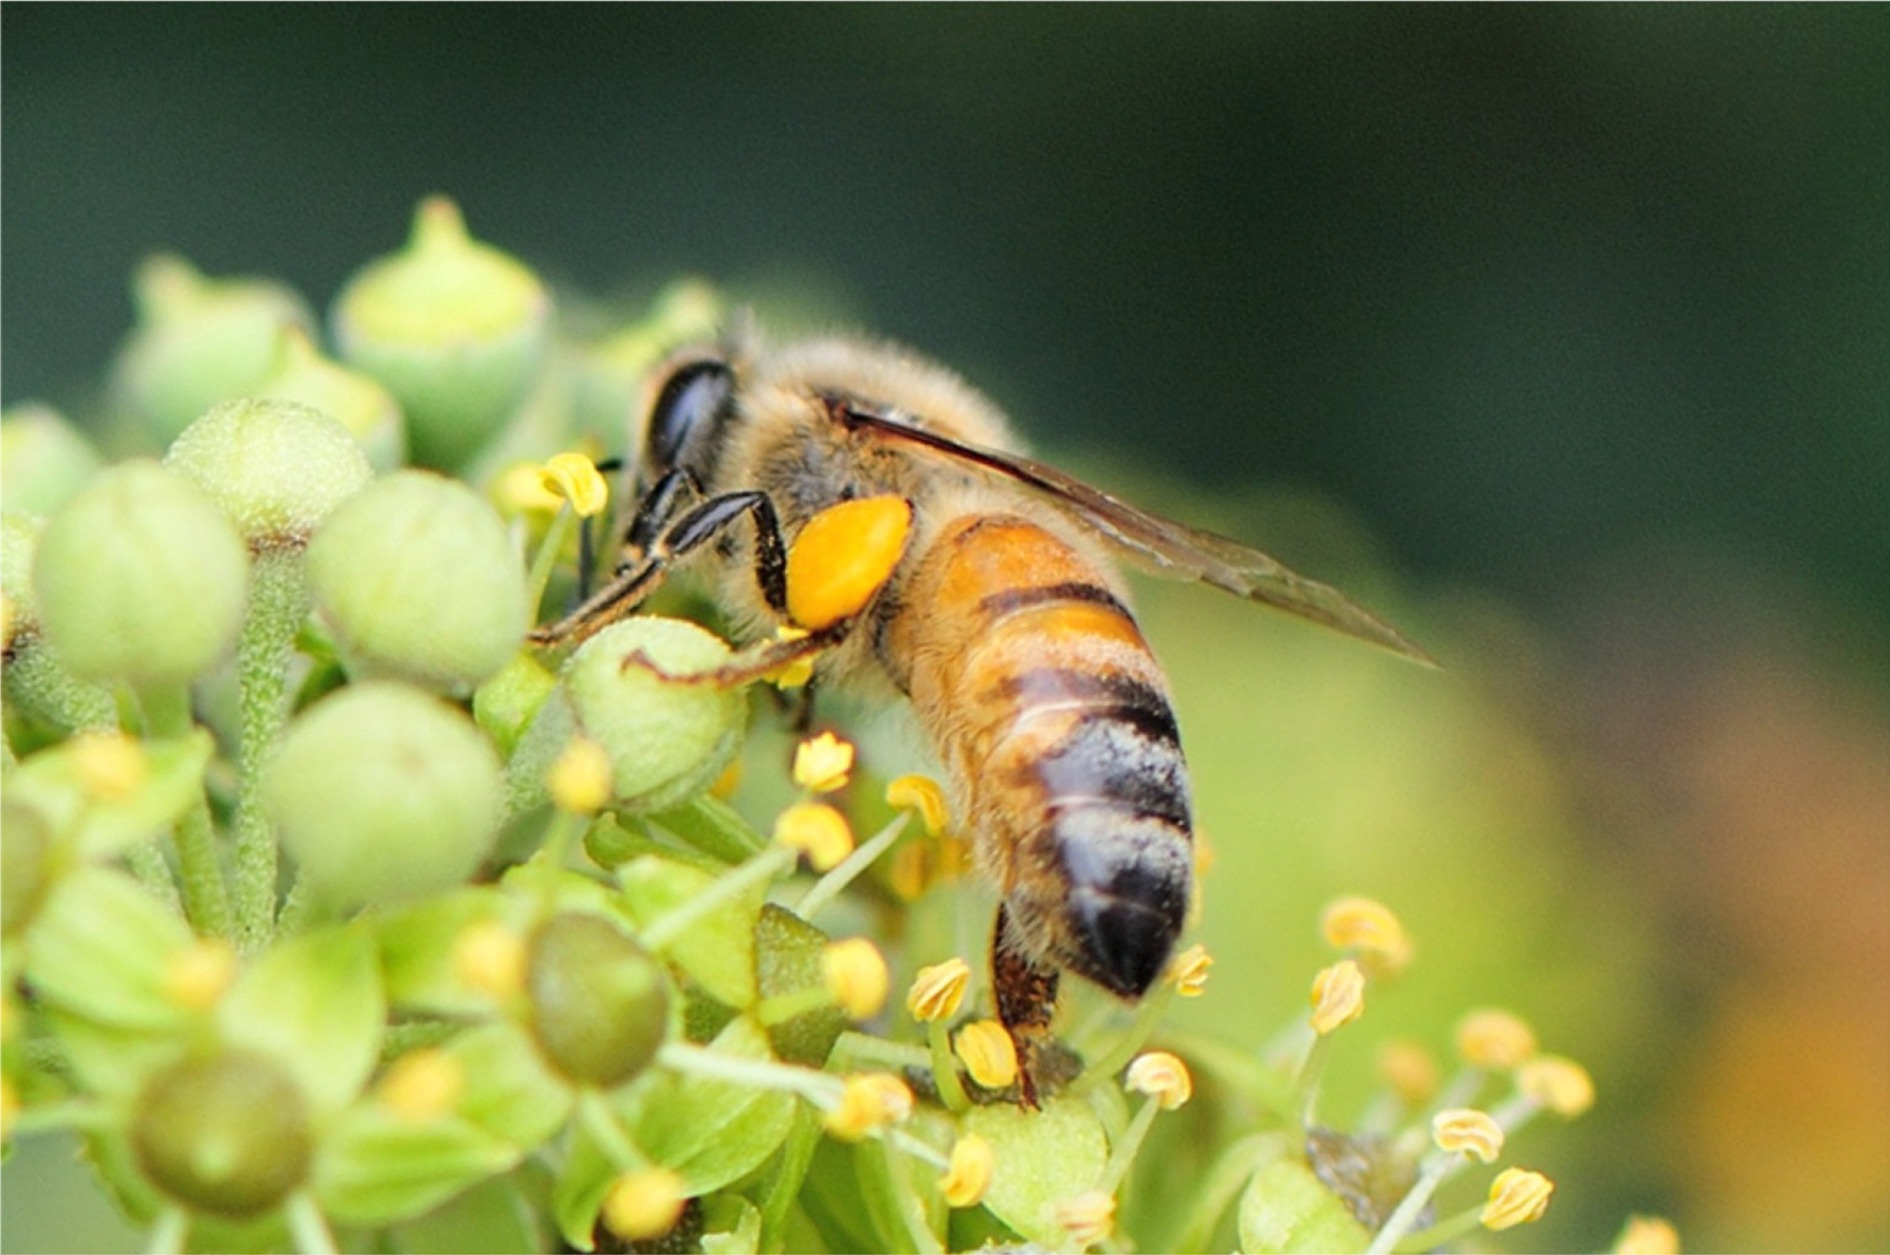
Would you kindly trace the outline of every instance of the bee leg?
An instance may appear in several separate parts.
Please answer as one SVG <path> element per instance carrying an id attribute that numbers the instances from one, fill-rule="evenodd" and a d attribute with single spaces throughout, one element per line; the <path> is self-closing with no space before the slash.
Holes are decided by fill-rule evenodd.
<path id="1" fill-rule="evenodd" d="M 1009 1033 L 1018 1057 L 1018 1079 L 1020 1104 L 1033 1111 L 1040 1107 L 1034 1072 L 1038 1045 L 1047 1038 L 1057 999 L 1059 975 L 1055 969 L 1042 966 L 1034 960 L 1018 940 L 1004 905 L 999 905 L 992 947 L 993 982 L 1000 1021 Z"/>

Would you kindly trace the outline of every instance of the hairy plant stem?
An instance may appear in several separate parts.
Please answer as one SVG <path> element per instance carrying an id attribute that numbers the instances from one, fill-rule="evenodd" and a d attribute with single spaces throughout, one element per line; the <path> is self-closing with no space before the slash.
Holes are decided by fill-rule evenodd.
<path id="1" fill-rule="evenodd" d="M 188 919 L 202 936 L 230 938 L 233 926 L 230 899 L 207 799 L 200 785 L 195 801 L 177 824 L 173 835 L 178 855 L 182 897 Z M 186 736 L 193 728 L 188 687 L 180 685 L 145 691 L 138 696 L 148 734 L 158 738 Z"/>
<path id="2" fill-rule="evenodd" d="M 237 670 L 241 715 L 237 766 L 241 785 L 233 822 L 237 943 L 243 953 L 256 953 L 267 946 L 275 930 L 278 852 L 275 836 L 260 804 L 260 778 L 285 720 L 287 673 L 295 636 L 311 605 L 300 548 L 276 547 L 257 553 L 251 572 L 248 606 L 237 649 Z"/>

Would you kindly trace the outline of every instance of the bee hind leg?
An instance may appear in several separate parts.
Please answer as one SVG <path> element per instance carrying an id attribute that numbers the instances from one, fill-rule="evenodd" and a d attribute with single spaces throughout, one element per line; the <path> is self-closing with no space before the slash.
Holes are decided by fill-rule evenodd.
<path id="1" fill-rule="evenodd" d="M 1031 1110 L 1040 1108 L 1035 1071 L 1041 1045 L 1048 1040 L 1058 994 L 1059 972 L 1036 961 L 1018 938 L 1006 906 L 999 905 L 992 946 L 993 980 L 999 1018 L 1010 1036 L 1018 1058 L 1018 1083 L 1020 1104 Z"/>

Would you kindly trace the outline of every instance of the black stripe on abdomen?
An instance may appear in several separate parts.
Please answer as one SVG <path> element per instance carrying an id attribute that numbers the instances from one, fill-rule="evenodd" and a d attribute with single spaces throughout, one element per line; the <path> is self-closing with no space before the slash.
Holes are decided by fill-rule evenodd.
<path id="1" fill-rule="evenodd" d="M 1131 723 L 1145 738 L 1172 746 L 1178 755 L 1180 746 L 1179 730 L 1167 698 L 1160 690 L 1132 676 L 1120 673 L 1100 675 L 1070 668 L 1043 667 L 1031 669 L 1006 679 L 1000 699 L 1020 710 L 1052 705 L 1086 707 L 1096 717 Z"/>
<path id="2" fill-rule="evenodd" d="M 1076 602 L 1106 606 L 1133 623 L 1133 617 L 1126 606 L 1107 588 L 1099 584 L 1085 581 L 1072 581 L 1031 587 L 1007 589 L 986 595 L 979 601 L 979 609 L 994 620 L 1018 610 L 1054 603 Z"/>
<path id="3" fill-rule="evenodd" d="M 1185 764 L 1176 741 L 1147 736 L 1137 722 L 1104 707 L 1084 714 L 1060 745 L 1034 763 L 1032 773 L 1044 789 L 1046 806 L 1054 813 L 1076 808 L 1102 807 L 1163 822 L 1187 836 L 1191 828 L 1191 806 Z"/>

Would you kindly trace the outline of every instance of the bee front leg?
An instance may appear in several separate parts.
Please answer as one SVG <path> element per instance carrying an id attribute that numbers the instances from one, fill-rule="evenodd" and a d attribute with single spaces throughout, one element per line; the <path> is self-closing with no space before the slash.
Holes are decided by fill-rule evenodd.
<path id="1" fill-rule="evenodd" d="M 1009 1033 L 1018 1057 L 1019 1098 L 1023 1106 L 1033 1110 L 1041 1108 L 1034 1075 L 1040 1046 L 1048 1037 L 1058 995 L 1059 972 L 1036 961 L 1018 939 L 1005 905 L 999 905 L 992 946 L 993 983 L 1000 1021 Z"/>

